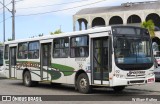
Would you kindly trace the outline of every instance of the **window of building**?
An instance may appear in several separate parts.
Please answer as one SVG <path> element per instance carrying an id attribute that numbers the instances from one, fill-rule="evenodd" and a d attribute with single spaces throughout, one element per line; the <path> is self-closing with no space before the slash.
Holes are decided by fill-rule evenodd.
<path id="1" fill-rule="evenodd" d="M 38 59 L 39 57 L 39 42 L 38 41 L 36 42 L 30 42 L 29 44 L 28 57 L 30 59 Z"/>
<path id="2" fill-rule="evenodd" d="M 88 57 L 89 53 L 89 46 L 88 48 L 89 44 L 89 41 L 88 36 L 77 36 L 79 37 L 75 37 L 71 38 L 71 56 L 72 58 L 77 57 Z"/>
<path id="3" fill-rule="evenodd" d="M 56 58 L 64 58 L 68 57 L 69 49 L 69 38 L 67 37 L 63 38 L 60 38 L 54 39 L 53 46 L 53 57 Z"/>
<path id="4" fill-rule="evenodd" d="M 21 59 L 26 59 L 27 58 L 28 50 L 28 44 L 26 43 L 19 43 L 18 46 L 18 58 Z"/>
<path id="5" fill-rule="evenodd" d="M 9 46 L 7 45 L 5 45 L 5 49 L 4 56 L 5 59 L 8 59 L 9 51 L 8 53 L 9 49 Z"/>

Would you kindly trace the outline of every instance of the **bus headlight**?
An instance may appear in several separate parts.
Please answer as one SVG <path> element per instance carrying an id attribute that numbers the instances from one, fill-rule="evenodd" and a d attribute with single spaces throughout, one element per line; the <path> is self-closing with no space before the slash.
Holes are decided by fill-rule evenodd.
<path id="1" fill-rule="evenodd" d="M 153 76 L 155 74 L 153 72 L 148 74 L 149 76 Z"/>

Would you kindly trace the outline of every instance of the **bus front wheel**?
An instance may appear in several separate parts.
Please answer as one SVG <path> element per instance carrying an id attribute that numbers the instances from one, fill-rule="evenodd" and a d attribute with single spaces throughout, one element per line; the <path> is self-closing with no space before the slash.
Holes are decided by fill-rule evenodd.
<path id="1" fill-rule="evenodd" d="M 83 73 L 79 75 L 77 81 L 77 87 L 79 91 L 79 92 L 84 93 L 86 94 L 91 92 L 91 86 L 89 84 L 89 80 L 86 74 L 84 73 Z"/>
<path id="2" fill-rule="evenodd" d="M 38 82 L 34 81 L 31 80 L 31 76 L 29 71 L 26 71 L 23 76 L 23 82 L 25 86 L 30 87 L 34 86 L 38 84 Z"/>

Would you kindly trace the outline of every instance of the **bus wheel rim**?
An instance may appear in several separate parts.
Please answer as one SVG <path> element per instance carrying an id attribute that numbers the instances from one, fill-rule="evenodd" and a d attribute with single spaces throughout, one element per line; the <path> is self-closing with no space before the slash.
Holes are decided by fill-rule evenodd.
<path id="1" fill-rule="evenodd" d="M 86 89 L 87 87 L 87 80 L 84 78 L 83 77 L 80 81 L 80 88 L 82 89 Z"/>
<path id="2" fill-rule="evenodd" d="M 29 84 L 30 80 L 29 76 L 27 74 L 25 77 L 25 83 L 28 84 Z"/>

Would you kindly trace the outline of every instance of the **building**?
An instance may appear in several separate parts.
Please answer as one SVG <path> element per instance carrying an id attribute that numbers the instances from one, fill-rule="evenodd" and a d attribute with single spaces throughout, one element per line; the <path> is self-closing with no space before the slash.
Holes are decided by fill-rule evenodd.
<path id="1" fill-rule="evenodd" d="M 116 25 L 133 25 L 140 26 L 140 25 L 143 21 L 152 20 L 154 20 L 153 21 L 155 25 L 155 29 L 156 37 L 152 40 L 155 42 L 159 44 L 160 46 L 160 0 L 156 1 L 152 1 L 140 2 L 132 2 L 124 3 L 119 6 L 104 7 L 100 7 L 90 8 L 83 9 L 77 12 L 73 17 L 73 29 L 74 31 L 78 30 L 82 30 L 90 28 L 97 26 L 101 26 Z"/>

